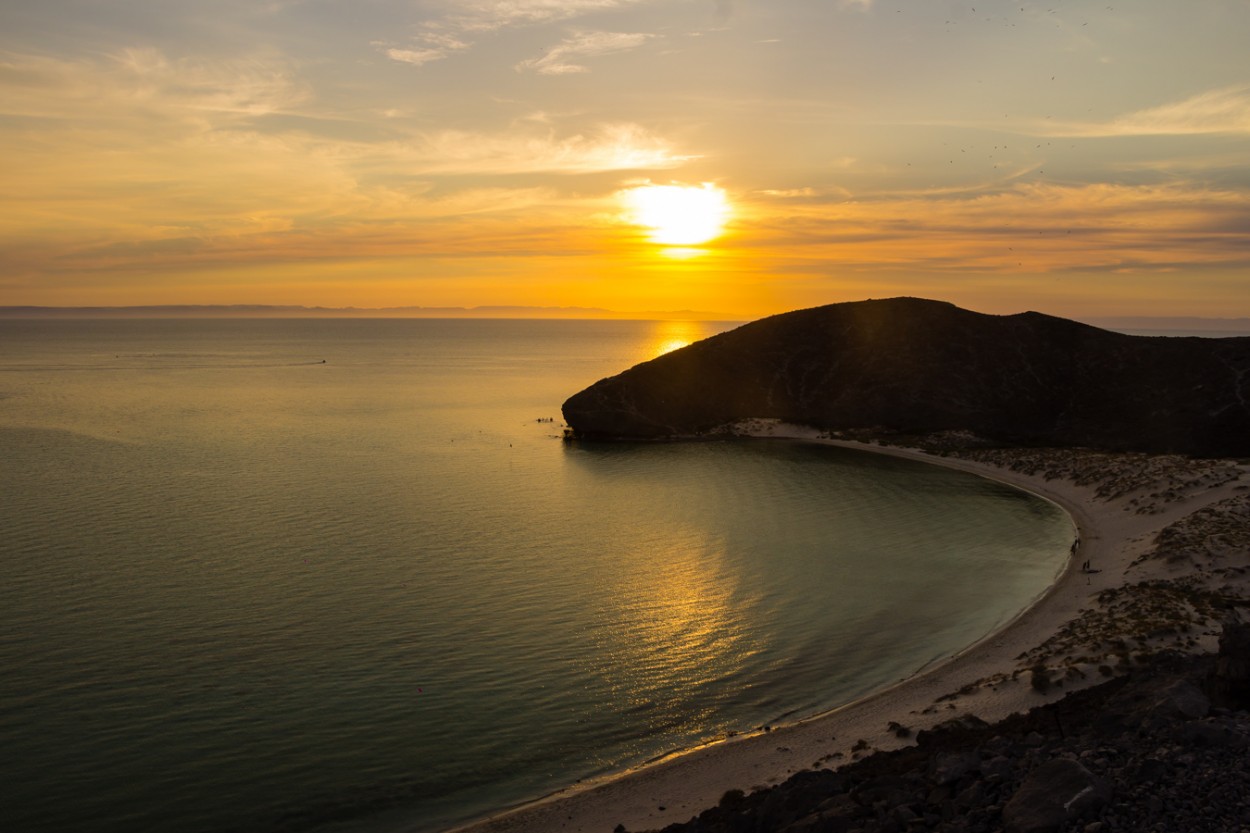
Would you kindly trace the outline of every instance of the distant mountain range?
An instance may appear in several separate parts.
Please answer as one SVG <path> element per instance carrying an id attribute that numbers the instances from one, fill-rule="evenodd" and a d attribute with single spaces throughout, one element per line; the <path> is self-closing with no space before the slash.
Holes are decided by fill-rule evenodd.
<path id="1" fill-rule="evenodd" d="M 490 305 L 469 307 L 453 306 L 438 307 L 408 306 L 376 308 L 233 304 L 229 305 L 155 305 L 59 307 L 53 306 L 0 306 L 0 318 L 103 317 L 131 318 L 302 317 L 417 317 L 444 318 L 475 317 L 511 318 L 609 318 L 613 319 L 730 321 L 741 320 L 738 316 L 700 310 L 622 311 L 598 307 L 568 306 Z M 1250 334 L 1250 318 L 1139 317 L 1096 317 L 1079 319 L 1088 324 L 1116 331 Z"/>
<path id="2" fill-rule="evenodd" d="M 1102 328 L 1118 331 L 1156 332 L 1230 333 L 1250 335 L 1250 318 L 1155 317 L 1142 317 L 1097 317 L 1079 319 L 1085 323 Z"/>
<path id="3" fill-rule="evenodd" d="M 562 410 L 575 436 L 609 439 L 656 439 L 704 435 L 745 418 L 775 418 L 824 430 L 916 433 L 965 432 L 1005 444 L 1071 446 L 1215 456 L 1250 456 L 1250 338 L 1155 338 L 1122 334 L 1033 312 L 1001 317 L 972 312 L 947 303 L 909 297 L 829 305 L 765 318 L 638 365 L 570 397 Z"/>
<path id="4" fill-rule="evenodd" d="M 666 320 L 735 320 L 732 316 L 689 310 L 620 312 L 597 307 L 500 305 L 467 307 L 434 307 L 412 306 L 376 308 L 303 306 L 293 305 L 166 305 L 67 307 L 33 306 L 0 306 L 0 318 L 206 318 L 229 317 L 276 318 L 341 317 L 378 318 L 420 317 L 437 318 L 481 317 L 486 318 L 596 318 Z"/>

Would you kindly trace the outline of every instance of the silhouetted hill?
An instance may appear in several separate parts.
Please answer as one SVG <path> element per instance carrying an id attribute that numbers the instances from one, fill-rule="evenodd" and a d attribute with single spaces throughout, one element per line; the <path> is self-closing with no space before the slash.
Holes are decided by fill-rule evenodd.
<path id="1" fill-rule="evenodd" d="M 831 431 L 865 429 L 920 433 L 962 429 L 1004 443 L 1234 456 L 1250 455 L 1250 338 L 1167 338 L 1124 335 L 1033 312 L 993 317 L 931 300 L 898 298 L 831 305 L 764 318 L 637 366 L 575 394 L 562 406 L 565 418 L 576 436 L 610 439 L 653 439 L 701 434 L 745 418 L 774 418 Z"/>

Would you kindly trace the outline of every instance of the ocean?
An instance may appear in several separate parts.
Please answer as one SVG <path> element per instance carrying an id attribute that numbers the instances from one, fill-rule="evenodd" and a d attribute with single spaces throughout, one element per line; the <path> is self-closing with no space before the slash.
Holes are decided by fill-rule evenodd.
<path id="1" fill-rule="evenodd" d="M 431 832 L 692 746 L 821 712 L 891 684 L 987 635 L 1043 592 L 1063 566 L 1073 531 L 1067 516 L 1050 503 L 980 477 L 880 455 L 783 440 L 633 445 L 562 442 L 559 404 L 589 383 L 733 324 L 639 321 L 251 319 L 17 320 L 0 321 L 0 822 L 6 831 Z"/>

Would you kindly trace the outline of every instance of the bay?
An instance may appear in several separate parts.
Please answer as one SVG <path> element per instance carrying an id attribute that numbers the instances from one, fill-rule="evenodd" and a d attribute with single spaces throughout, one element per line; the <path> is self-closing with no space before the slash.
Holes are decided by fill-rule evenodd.
<path id="1" fill-rule="evenodd" d="M 0 637 L 0 767 L 9 829 L 73 831 L 435 831 L 573 783 L 638 765 L 661 754 L 839 706 L 951 654 L 999 626 L 1046 588 L 1064 561 L 1072 527 L 1054 505 L 985 479 L 913 462 L 791 441 L 604 446 L 560 441 L 559 403 L 594 380 L 732 325 L 679 322 L 422 320 L 7 320 L 0 324 Z"/>

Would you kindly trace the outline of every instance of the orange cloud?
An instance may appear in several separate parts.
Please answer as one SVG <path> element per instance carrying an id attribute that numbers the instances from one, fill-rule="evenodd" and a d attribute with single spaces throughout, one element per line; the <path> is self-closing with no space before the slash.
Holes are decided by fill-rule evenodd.
<path id="1" fill-rule="evenodd" d="M 1250 226 L 1250 197 L 1243 193 L 1182 185 L 1128 186 L 1106 184 L 1068 185 L 1033 182 L 990 193 L 903 194 L 820 203 L 770 202 L 750 210 L 751 227 L 742 229 L 741 244 L 777 254 L 780 261 L 816 261 L 839 265 L 965 271 L 1030 271 L 1132 269 L 1250 265 L 1250 249 L 1245 232 Z"/>

